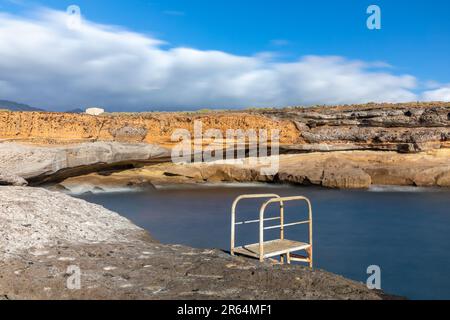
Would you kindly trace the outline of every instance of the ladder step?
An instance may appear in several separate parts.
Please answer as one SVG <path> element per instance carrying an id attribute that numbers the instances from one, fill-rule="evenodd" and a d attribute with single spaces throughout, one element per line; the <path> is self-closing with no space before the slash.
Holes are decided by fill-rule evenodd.
<path id="1" fill-rule="evenodd" d="M 294 261 L 310 262 L 308 261 L 310 261 L 309 257 L 297 254 L 291 253 L 290 255 L 290 259 Z"/>

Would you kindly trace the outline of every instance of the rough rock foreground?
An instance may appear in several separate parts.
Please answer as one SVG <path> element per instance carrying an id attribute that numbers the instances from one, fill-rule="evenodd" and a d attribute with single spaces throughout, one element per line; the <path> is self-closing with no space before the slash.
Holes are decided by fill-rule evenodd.
<path id="1" fill-rule="evenodd" d="M 152 239 L 147 233 L 124 218 L 99 206 L 59 193 L 38 188 L 18 187 L 0 187 L 0 297 L 4 299 L 223 299 L 377 299 L 388 298 L 380 292 L 368 290 L 364 285 L 320 270 L 313 271 L 301 266 L 283 266 L 231 256 L 218 250 L 202 250 L 176 245 L 163 245 Z M 69 289 L 66 283 L 72 283 L 74 266 L 80 269 L 80 289 Z"/>

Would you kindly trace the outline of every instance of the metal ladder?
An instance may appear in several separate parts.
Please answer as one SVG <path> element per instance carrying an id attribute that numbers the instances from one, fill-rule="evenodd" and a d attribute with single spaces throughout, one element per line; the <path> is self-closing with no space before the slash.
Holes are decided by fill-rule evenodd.
<path id="1" fill-rule="evenodd" d="M 242 195 L 236 198 L 233 203 L 231 213 L 231 255 L 237 254 L 257 258 L 261 261 L 267 258 L 280 257 L 280 262 L 284 264 L 284 257 L 289 265 L 292 261 L 296 261 L 308 263 L 311 268 L 313 267 L 312 232 L 312 211 L 311 202 L 306 197 L 300 196 L 281 197 L 276 194 L 251 194 L 247 195 Z M 236 208 L 238 203 L 244 199 L 254 199 L 257 198 L 270 198 L 260 206 L 259 219 L 236 222 Z M 306 201 L 308 208 L 308 220 L 284 224 L 284 203 L 290 201 Z M 259 223 L 259 242 L 257 243 L 235 247 L 236 226 L 252 223 Z M 285 239 L 284 234 L 285 227 L 293 226 L 303 224 L 309 224 L 309 243 L 296 241 Z M 280 210 L 280 216 L 276 217 L 264 218 L 266 208 L 270 205 L 278 202 Z M 276 229 L 280 228 L 280 238 L 275 240 L 264 241 L 264 230 Z M 273 221 L 280 220 L 280 225 L 264 226 L 264 221 Z M 295 254 L 296 251 L 306 251 L 306 256 Z"/>

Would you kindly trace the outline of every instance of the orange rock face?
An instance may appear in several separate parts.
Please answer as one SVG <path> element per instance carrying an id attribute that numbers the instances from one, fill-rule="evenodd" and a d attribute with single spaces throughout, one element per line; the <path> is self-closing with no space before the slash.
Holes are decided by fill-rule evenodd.
<path id="1" fill-rule="evenodd" d="M 177 112 L 116 113 L 97 116 L 82 114 L 39 112 L 16 112 L 0 111 L 0 139 L 46 144 L 62 144 L 92 141 L 111 141 L 135 143 L 139 142 L 156 143 L 169 148 L 179 142 L 172 140 L 172 135 L 180 129 L 189 131 L 190 135 L 194 137 L 194 124 L 199 120 L 202 125 L 202 133 L 206 133 L 209 129 L 218 129 L 225 138 L 227 130 L 240 130 L 244 131 L 265 129 L 270 137 L 270 132 L 275 129 L 279 131 L 281 146 L 291 152 L 349 151 L 353 150 L 394 151 L 401 153 L 415 153 L 450 148 L 450 105 L 421 103 L 416 105 L 408 103 L 396 105 L 364 105 L 311 108 L 262 109 L 241 111 Z M 211 140 L 204 139 L 203 144 L 211 144 Z M 220 139 L 214 139 L 214 143 L 220 143 Z"/>
<path id="2" fill-rule="evenodd" d="M 224 136 L 227 129 L 238 130 L 265 129 L 269 132 L 273 129 L 280 129 L 280 143 L 292 144 L 299 142 L 299 132 L 291 120 L 275 120 L 262 115 L 246 113 L 224 113 L 204 114 L 170 113 L 115 114 L 109 115 L 93 116 L 82 114 L 39 112 L 13 112 L 1 111 L 0 116 L 0 139 L 13 140 L 46 144 L 55 144 L 102 140 L 103 141 L 137 142 L 158 143 L 165 146 L 172 145 L 171 136 L 176 129 L 188 129 L 193 135 L 194 121 L 198 120 L 202 121 L 204 131 L 211 129 L 220 129 Z"/>

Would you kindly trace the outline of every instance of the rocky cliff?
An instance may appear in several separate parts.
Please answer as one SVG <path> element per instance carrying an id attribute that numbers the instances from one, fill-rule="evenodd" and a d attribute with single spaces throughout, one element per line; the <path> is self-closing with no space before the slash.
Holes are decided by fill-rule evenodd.
<path id="1" fill-rule="evenodd" d="M 244 111 L 238 112 L 166 113 L 108 114 L 97 116 L 78 114 L 34 112 L 0 112 L 0 139 L 48 144 L 60 144 L 76 142 L 103 141 L 159 143 L 164 146 L 172 146 L 171 136 L 175 129 L 186 129 L 192 132 L 195 119 L 203 122 L 203 130 L 214 128 L 221 130 L 225 134 L 226 129 L 280 129 L 280 143 L 290 152 L 349 150 L 386 150 L 410 153 L 450 147 L 450 104 L 438 103 L 425 103 L 409 104 L 385 105 L 371 104 L 363 105 L 308 108 L 294 108 Z"/>
<path id="2" fill-rule="evenodd" d="M 193 132 L 194 120 L 201 120 L 203 124 L 203 129 L 216 128 L 221 130 L 234 129 L 279 129 L 281 142 L 288 144 L 296 142 L 298 138 L 298 131 L 292 121 L 271 119 L 259 114 L 223 112 L 207 114 L 171 113 L 106 114 L 99 116 L 93 116 L 82 114 L 52 113 L 38 112 L 8 112 L 2 111 L 0 115 L 0 139 L 27 142 L 32 142 L 44 144 L 60 144 L 99 141 L 112 141 L 132 143 L 142 142 L 149 143 L 156 143 L 171 146 L 171 135 L 177 129 L 186 129 Z"/>
<path id="3" fill-rule="evenodd" d="M 450 104 L 422 104 L 379 105 L 375 104 L 351 106 L 326 107 L 305 109 L 297 108 L 282 110 L 272 110 L 263 112 L 264 115 L 278 119 L 288 119 L 294 122 L 300 133 L 301 141 L 298 146 L 293 146 L 293 149 L 322 151 L 333 150 L 349 150 L 353 149 L 362 150 L 387 150 L 408 153 L 450 147 Z"/>
<path id="4" fill-rule="evenodd" d="M 219 129 L 225 136 L 226 130 L 273 129 L 280 130 L 281 153 L 285 154 L 294 153 L 292 157 L 281 156 L 279 174 L 268 176 L 259 176 L 252 166 L 221 167 L 208 165 L 201 167 L 200 179 L 183 174 L 173 175 L 171 165 L 163 167 L 151 166 L 144 170 L 137 170 L 109 177 L 102 176 L 79 177 L 102 185 L 114 182 L 126 186 L 130 185 L 168 183 L 175 180 L 186 182 L 261 181 L 309 184 L 340 188 L 366 188 L 373 184 L 431 186 L 450 186 L 450 105 L 441 103 L 420 103 L 414 104 L 380 105 L 375 104 L 348 106 L 254 110 L 235 112 L 107 114 L 99 116 L 57 113 L 25 112 L 0 112 L 0 168 L 0 184 L 24 185 L 28 182 L 60 181 L 65 178 L 108 169 L 129 169 L 146 162 L 168 161 L 171 147 L 177 142 L 171 141 L 172 133 L 177 129 L 185 129 L 193 133 L 194 121 L 201 120 L 203 132 L 209 129 Z M 187 173 L 192 173 L 192 167 L 186 167 Z M 66 186 L 78 180 L 73 178 Z"/>

